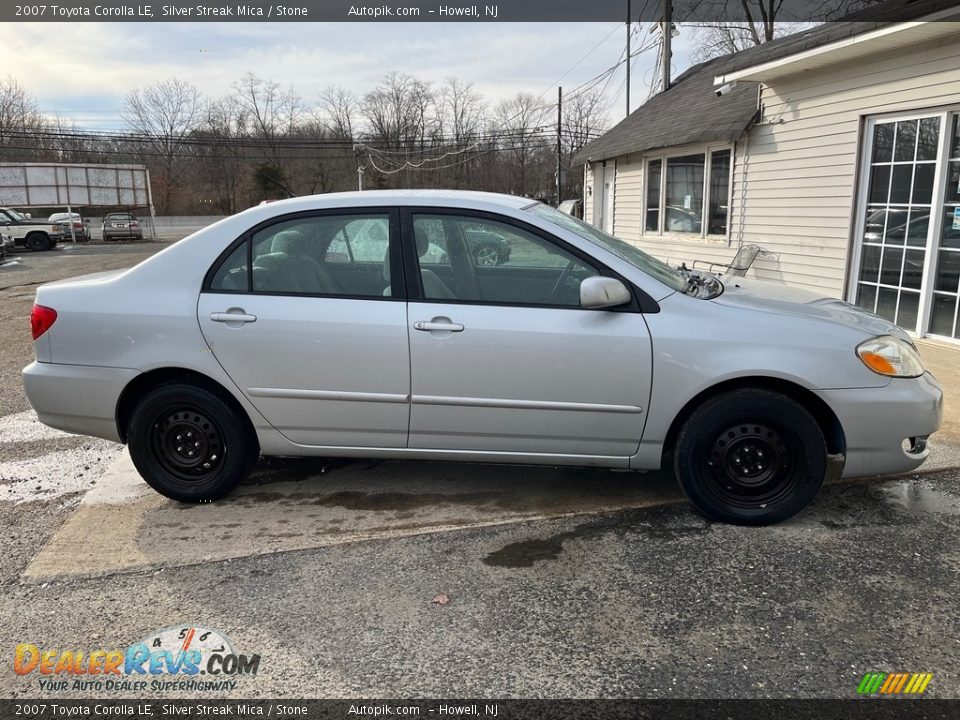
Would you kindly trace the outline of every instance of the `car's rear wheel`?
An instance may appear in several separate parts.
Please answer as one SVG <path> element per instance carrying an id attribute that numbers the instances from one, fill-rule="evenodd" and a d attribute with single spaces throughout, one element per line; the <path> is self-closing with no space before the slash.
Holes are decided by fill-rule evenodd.
<path id="1" fill-rule="evenodd" d="M 26 246 L 32 251 L 46 251 L 51 249 L 52 247 L 51 241 L 48 235 L 41 233 L 30 233 L 25 239 Z"/>
<path id="2" fill-rule="evenodd" d="M 798 513 L 814 498 L 826 475 L 827 451 L 822 431 L 816 421 L 804 407 L 785 395 L 764 389 L 742 389 L 714 397 L 695 410 L 678 433 L 674 456 L 675 470 L 683 491 L 698 510 L 712 519 L 743 525 L 763 525 L 777 523 Z"/>
<path id="3" fill-rule="evenodd" d="M 182 502 L 209 502 L 228 494 L 250 474 L 259 455 L 257 439 L 243 414 L 213 391 L 188 383 L 171 383 L 157 388 L 145 395 L 137 405 L 131 417 L 128 429 L 128 444 L 134 465 L 148 484 L 163 495 Z"/>

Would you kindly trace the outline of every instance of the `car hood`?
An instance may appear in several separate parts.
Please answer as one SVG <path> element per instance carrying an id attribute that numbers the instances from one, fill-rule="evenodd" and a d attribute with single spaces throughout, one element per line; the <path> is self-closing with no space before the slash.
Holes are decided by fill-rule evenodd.
<path id="1" fill-rule="evenodd" d="M 747 278 L 724 278 L 724 292 L 712 301 L 718 304 L 791 316 L 833 322 L 861 331 L 869 336 L 890 335 L 912 342 L 907 332 L 898 326 L 875 314 L 843 301 L 784 284 Z"/>

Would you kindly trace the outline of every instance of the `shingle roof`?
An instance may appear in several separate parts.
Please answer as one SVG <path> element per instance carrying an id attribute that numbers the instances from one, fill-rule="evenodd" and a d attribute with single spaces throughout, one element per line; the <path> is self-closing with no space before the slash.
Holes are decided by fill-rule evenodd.
<path id="1" fill-rule="evenodd" d="M 731 142 L 741 137 L 757 112 L 758 83 L 740 82 L 727 94 L 717 97 L 713 83 L 715 75 L 725 72 L 731 56 L 727 56 L 696 65 L 678 76 L 669 89 L 655 96 L 607 132 L 583 148 L 573 159 L 574 164 L 605 159 L 625 154 L 698 142 Z"/>
<path id="2" fill-rule="evenodd" d="M 889 0 L 844 17 L 843 21 L 831 22 L 736 53 L 693 66 L 678 77 L 667 91 L 657 95 L 607 132 L 583 148 L 573 159 L 574 165 L 601 160 L 625 154 L 698 142 L 735 141 L 746 131 L 757 110 L 757 83 L 740 82 L 726 95 L 719 97 L 715 94 L 714 80 L 716 76 L 772 61 L 870 31 L 887 24 L 914 20 L 958 5 L 958 0 Z"/>

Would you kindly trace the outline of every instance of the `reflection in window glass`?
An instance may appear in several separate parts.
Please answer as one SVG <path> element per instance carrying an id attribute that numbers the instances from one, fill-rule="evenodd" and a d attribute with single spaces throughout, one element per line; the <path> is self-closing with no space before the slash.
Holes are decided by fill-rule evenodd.
<path id="1" fill-rule="evenodd" d="M 917 120 L 899 121 L 897 124 L 894 161 L 913 161 L 915 157 L 917 134 Z"/>
<path id="2" fill-rule="evenodd" d="M 874 128 L 873 149 L 873 156 L 874 162 L 890 162 L 892 158 L 894 131 L 894 127 L 892 123 L 877 123 Z"/>
<path id="3" fill-rule="evenodd" d="M 924 118 L 920 120 L 917 154 L 917 160 L 935 160 L 938 146 L 940 118 Z"/>
<path id="4" fill-rule="evenodd" d="M 551 242 L 517 227 L 496 221 L 456 215 L 420 215 L 414 217 L 413 228 L 420 258 L 420 274 L 424 297 L 433 300 L 457 300 L 498 304 L 525 304 L 579 307 L 580 281 L 597 273 L 595 269 Z M 431 264 L 423 260 L 440 241 L 444 244 L 447 264 Z"/>
<path id="5" fill-rule="evenodd" d="M 703 206 L 703 189 L 705 154 L 695 154 L 686 156 L 668 158 L 666 173 L 665 221 L 664 228 L 666 232 L 701 233 Z"/>
<path id="6" fill-rule="evenodd" d="M 729 195 L 729 184 L 731 157 L 731 150 L 722 150 L 711 153 L 708 233 L 725 235 L 727 231 L 727 226 Z"/>
<path id="7" fill-rule="evenodd" d="M 247 292 L 249 288 L 247 268 L 247 259 L 248 243 L 244 242 L 233 251 L 216 272 L 211 283 L 211 290 L 242 292 Z"/>

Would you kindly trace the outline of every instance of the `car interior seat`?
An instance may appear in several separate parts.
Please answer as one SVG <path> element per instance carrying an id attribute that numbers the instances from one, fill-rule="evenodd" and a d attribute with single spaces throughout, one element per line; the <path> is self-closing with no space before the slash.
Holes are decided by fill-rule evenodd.
<path id="1" fill-rule="evenodd" d="M 424 294 L 427 299 L 455 299 L 455 293 L 434 272 L 421 266 L 420 271 Z M 391 288 L 390 251 L 388 246 L 385 255 L 383 269 L 383 275 L 388 284 L 383 293 L 384 297 L 392 294 Z M 429 249 L 429 239 L 424 233 L 416 236 L 418 255 L 421 259 Z"/>

